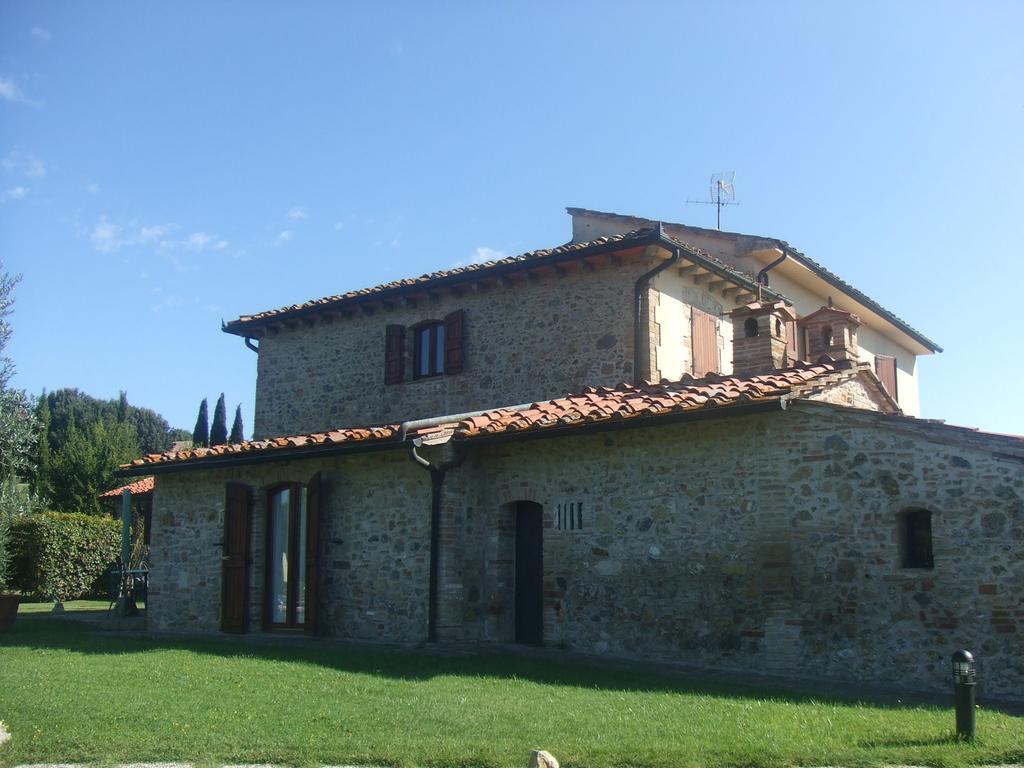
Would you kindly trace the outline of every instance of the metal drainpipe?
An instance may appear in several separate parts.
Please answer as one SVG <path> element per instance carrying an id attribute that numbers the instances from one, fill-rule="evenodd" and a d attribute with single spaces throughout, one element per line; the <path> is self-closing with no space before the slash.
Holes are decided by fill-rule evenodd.
<path id="1" fill-rule="evenodd" d="M 756 274 L 756 281 L 759 286 L 762 285 L 768 286 L 769 284 L 767 273 L 787 260 L 788 256 L 787 249 L 781 246 L 782 254 L 779 258 L 767 265 Z"/>
<path id="2" fill-rule="evenodd" d="M 439 556 L 441 504 L 443 496 L 443 486 L 446 474 L 451 469 L 461 465 L 465 457 L 465 448 L 457 445 L 457 456 L 454 460 L 435 466 L 417 452 L 417 448 L 423 441 L 417 437 L 410 445 L 410 458 L 430 473 L 431 481 L 430 563 L 429 568 L 428 623 L 428 642 L 436 642 L 437 620 L 437 603 L 439 572 Z M 418 429 L 450 423 L 456 423 L 465 419 L 499 410 L 519 410 L 531 407 L 533 402 L 487 409 L 457 414 L 452 414 L 429 418 L 402 422 L 399 427 L 398 442 L 405 443 L 410 429 Z"/>
<path id="3" fill-rule="evenodd" d="M 673 247 L 671 257 L 666 261 L 640 276 L 636 282 L 634 288 L 634 353 L 633 380 L 634 384 L 639 384 L 641 380 L 640 375 L 641 347 L 643 343 L 643 334 L 640 320 L 643 307 L 643 292 L 653 278 L 679 261 L 681 254 L 679 247 Z M 664 238 L 662 222 L 658 222 L 656 234 L 657 239 L 661 245 Z"/>
<path id="4" fill-rule="evenodd" d="M 244 339 L 245 346 L 254 352 L 258 354 L 259 351 L 258 346 L 253 343 L 254 337 L 249 336 L 245 336 Z"/>
<path id="5" fill-rule="evenodd" d="M 438 590 L 440 561 L 438 552 L 440 540 L 441 506 L 443 498 L 443 484 L 448 471 L 461 465 L 465 458 L 465 449 L 461 446 L 456 446 L 456 458 L 438 465 L 432 465 L 429 461 L 418 454 L 416 449 L 421 440 L 417 438 L 410 446 L 410 456 L 418 464 L 430 472 L 431 482 L 431 507 L 428 600 L 428 626 L 427 641 L 434 644 L 437 640 Z"/>

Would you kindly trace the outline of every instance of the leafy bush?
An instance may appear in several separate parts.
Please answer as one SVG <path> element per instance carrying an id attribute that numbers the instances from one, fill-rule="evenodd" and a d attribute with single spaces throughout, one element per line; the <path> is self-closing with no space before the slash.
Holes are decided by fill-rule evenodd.
<path id="1" fill-rule="evenodd" d="M 67 601 L 86 594 L 111 563 L 115 561 L 120 551 L 120 523 L 112 518 L 53 512 L 46 512 L 15 519 L 11 526 L 12 562 L 11 582 L 16 588 L 45 600 Z"/>
<path id="2" fill-rule="evenodd" d="M 0 510 L 0 591 L 6 586 L 6 578 L 10 556 L 10 524 L 8 516 L 4 514 Z"/>

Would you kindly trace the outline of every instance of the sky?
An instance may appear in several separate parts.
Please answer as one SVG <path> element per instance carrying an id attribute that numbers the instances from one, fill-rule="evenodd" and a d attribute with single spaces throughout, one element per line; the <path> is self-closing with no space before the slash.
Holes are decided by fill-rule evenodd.
<path id="1" fill-rule="evenodd" d="M 714 207 L 686 202 L 705 198 L 711 173 L 735 170 L 738 205 L 723 211 L 723 229 L 784 239 L 889 308 L 946 350 L 919 362 L 923 417 L 1024 435 L 1017 382 L 1024 380 L 1019 300 L 1022 259 L 1014 230 L 1024 219 L 1024 2 L 483 3 L 8 2 L 0 3 L 0 257 L 6 270 L 20 274 L 8 353 L 18 369 L 13 384 L 33 394 L 69 386 L 106 399 L 125 390 L 131 403 L 155 409 L 175 426 L 192 429 L 200 399 L 225 393 L 230 413 L 238 403 L 251 431 L 257 355 L 219 328 L 222 320 L 448 267 L 562 244 L 571 237 L 566 205 L 714 227 Z"/>

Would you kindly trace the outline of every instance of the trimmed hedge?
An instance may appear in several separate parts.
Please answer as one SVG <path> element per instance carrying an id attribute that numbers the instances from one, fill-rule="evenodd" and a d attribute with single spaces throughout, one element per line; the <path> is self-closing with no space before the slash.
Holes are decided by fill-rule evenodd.
<path id="1" fill-rule="evenodd" d="M 120 553 L 121 524 L 112 518 L 69 513 L 45 512 L 16 519 L 11 524 L 12 567 L 9 579 L 13 587 L 44 600 L 65 601 L 75 599 L 89 592 L 97 580 Z"/>

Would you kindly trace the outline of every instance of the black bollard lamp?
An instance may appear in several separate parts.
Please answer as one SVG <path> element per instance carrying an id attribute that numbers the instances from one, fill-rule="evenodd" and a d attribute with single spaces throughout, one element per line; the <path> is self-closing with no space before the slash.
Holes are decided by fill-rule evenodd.
<path id="1" fill-rule="evenodd" d="M 958 738 L 973 740 L 975 733 L 975 699 L 976 671 L 975 662 L 972 654 L 965 650 L 956 650 L 952 656 L 952 668 L 954 684 L 954 698 L 956 717 L 956 731 Z"/>

